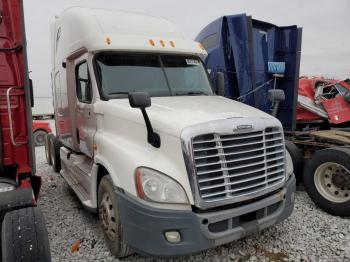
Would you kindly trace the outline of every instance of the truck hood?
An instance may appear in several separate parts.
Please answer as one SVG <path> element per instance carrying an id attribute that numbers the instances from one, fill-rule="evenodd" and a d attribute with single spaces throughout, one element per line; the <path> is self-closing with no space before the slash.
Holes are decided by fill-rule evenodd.
<path id="1" fill-rule="evenodd" d="M 187 127 L 194 125 L 216 120 L 235 118 L 272 118 L 271 116 L 261 111 L 242 103 L 219 96 L 174 96 L 170 97 L 152 97 L 152 106 L 146 109 L 154 129 L 161 132 L 180 137 L 182 130 Z M 139 109 L 131 108 L 128 99 L 114 99 L 107 101 L 100 101 L 95 104 L 95 113 L 99 114 L 111 114 L 116 117 L 131 121 L 137 122 L 144 126 L 144 121 L 141 113 Z"/>

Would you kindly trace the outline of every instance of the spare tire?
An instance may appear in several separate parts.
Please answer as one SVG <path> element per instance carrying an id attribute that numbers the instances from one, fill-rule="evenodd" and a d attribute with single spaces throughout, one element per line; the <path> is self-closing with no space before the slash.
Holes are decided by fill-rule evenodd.
<path id="1" fill-rule="evenodd" d="M 288 140 L 285 140 L 285 145 L 292 159 L 294 170 L 295 175 L 297 180 L 297 182 L 302 182 L 303 171 L 304 165 L 304 160 L 302 151 L 292 142 Z"/>
<path id="2" fill-rule="evenodd" d="M 322 209 L 331 214 L 339 216 L 350 216 L 350 149 L 346 148 L 331 148 L 327 149 L 321 150 L 315 152 L 305 166 L 303 174 L 304 185 L 307 192 L 313 201 Z"/>

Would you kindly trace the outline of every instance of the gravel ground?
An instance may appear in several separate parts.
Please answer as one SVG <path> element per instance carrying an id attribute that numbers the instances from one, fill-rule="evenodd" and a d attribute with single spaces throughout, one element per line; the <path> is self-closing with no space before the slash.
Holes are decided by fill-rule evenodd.
<path id="1" fill-rule="evenodd" d="M 289 219 L 256 235 L 222 246 L 193 255 L 177 259 L 177 261 L 296 261 L 350 261 L 350 220 L 332 216 L 325 213 L 314 205 L 305 192 L 297 192 L 295 210 Z M 46 164 L 44 153 L 44 148 L 36 148 L 37 173 L 43 177 L 43 187 L 41 193 L 40 206 L 46 218 L 53 261 L 119 261 L 112 257 L 105 245 L 102 233 L 99 227 L 97 214 L 92 214 L 85 210 L 65 181 Z M 122 261 L 153 261 L 156 259 L 148 258 L 137 255 L 133 255 Z M 81 241 L 80 250 L 76 252 L 71 252 L 71 247 L 79 240 Z"/>

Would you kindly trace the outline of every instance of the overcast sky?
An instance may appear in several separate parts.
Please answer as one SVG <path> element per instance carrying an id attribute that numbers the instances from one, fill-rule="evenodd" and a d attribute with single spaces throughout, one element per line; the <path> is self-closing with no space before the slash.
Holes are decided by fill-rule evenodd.
<path id="1" fill-rule="evenodd" d="M 28 48 L 29 69 L 35 86 L 35 96 L 40 97 L 51 96 L 51 88 L 50 71 L 51 67 L 50 54 L 50 24 L 55 15 L 59 15 L 67 7 L 75 6 L 98 7 L 139 12 L 163 17 L 175 23 L 178 28 L 189 38 L 194 38 L 203 27 L 220 16 L 244 13 L 251 15 L 255 19 L 266 21 L 281 26 L 295 24 L 303 28 L 301 75 L 323 75 L 328 77 L 345 78 L 350 76 L 350 0 L 322 0 L 318 1 L 308 0 L 200 0 L 99 0 L 24 0 Z"/>

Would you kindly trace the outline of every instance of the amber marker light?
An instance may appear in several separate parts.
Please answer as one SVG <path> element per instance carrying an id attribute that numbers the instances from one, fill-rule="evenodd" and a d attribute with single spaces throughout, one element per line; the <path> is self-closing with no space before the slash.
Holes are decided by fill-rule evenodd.
<path id="1" fill-rule="evenodd" d="M 107 37 L 106 40 L 107 45 L 110 45 L 111 43 L 111 38 L 109 37 Z"/>
<path id="2" fill-rule="evenodd" d="M 200 43 L 199 42 L 199 47 L 201 50 L 205 50 L 204 46 Z"/>
<path id="3" fill-rule="evenodd" d="M 145 194 L 142 187 L 142 171 L 140 169 L 136 169 L 135 174 L 135 178 L 137 193 L 140 198 L 143 199 L 145 198 Z"/>
<path id="4" fill-rule="evenodd" d="M 153 39 L 149 39 L 149 43 L 151 46 L 155 46 L 155 41 Z"/>
<path id="5" fill-rule="evenodd" d="M 162 47 L 165 47 L 165 42 L 162 40 L 160 40 L 160 43 Z"/>
<path id="6" fill-rule="evenodd" d="M 174 41 L 170 41 L 171 48 L 172 46 L 174 49 L 175 45 Z"/>

